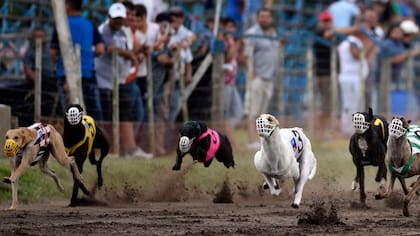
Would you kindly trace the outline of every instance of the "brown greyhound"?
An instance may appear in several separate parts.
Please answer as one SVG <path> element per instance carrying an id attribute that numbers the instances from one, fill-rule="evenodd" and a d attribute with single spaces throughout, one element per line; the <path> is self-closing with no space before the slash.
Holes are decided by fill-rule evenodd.
<path id="1" fill-rule="evenodd" d="M 8 130 L 5 137 L 6 141 L 4 147 L 4 151 L 7 157 L 9 157 L 11 168 L 11 173 L 10 177 L 4 177 L 3 182 L 11 184 L 12 192 L 12 202 L 10 210 L 16 210 L 18 203 L 18 182 L 19 178 L 27 168 L 38 163 L 42 171 L 46 174 L 52 177 L 60 191 L 65 191 L 54 171 L 48 168 L 47 162 L 50 154 L 51 153 L 60 164 L 64 166 L 70 165 L 73 170 L 76 174 L 76 178 L 79 182 L 82 179 L 79 171 L 77 167 L 73 156 L 67 156 L 62 137 L 59 133 L 53 126 L 39 123 L 36 123 L 31 126 Z"/>
<path id="2" fill-rule="evenodd" d="M 389 127 L 389 137 L 387 145 L 388 150 L 386 156 L 386 164 L 391 176 L 389 184 L 386 192 L 377 196 L 377 199 L 387 198 L 393 191 L 395 179 L 398 178 L 402 186 L 405 195 L 403 207 L 403 212 L 404 216 L 409 216 L 408 205 L 416 193 L 420 188 L 420 178 L 415 182 L 410 191 L 406 186 L 405 179 L 416 175 L 420 175 L 420 146 L 416 143 L 420 143 L 420 126 L 410 125 L 411 121 L 407 120 L 403 117 L 394 117 Z"/>

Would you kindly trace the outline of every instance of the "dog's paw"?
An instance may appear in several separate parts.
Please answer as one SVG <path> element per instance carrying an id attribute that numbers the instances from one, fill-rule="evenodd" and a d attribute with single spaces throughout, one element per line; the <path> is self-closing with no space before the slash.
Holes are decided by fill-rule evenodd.
<path id="1" fill-rule="evenodd" d="M 172 170 L 176 171 L 180 170 L 181 166 L 179 165 L 174 165 L 172 168 Z"/>
<path id="2" fill-rule="evenodd" d="M 11 181 L 9 177 L 4 177 L 3 180 L 4 184 L 5 183 L 11 184 Z"/>
<path id="3" fill-rule="evenodd" d="M 4 209 L 7 211 L 15 211 L 17 208 L 17 206 L 11 206 L 11 207 Z"/>
<path id="4" fill-rule="evenodd" d="M 292 208 L 297 208 L 295 209 L 299 208 L 299 205 L 295 203 L 292 203 L 291 207 L 292 205 Z"/>

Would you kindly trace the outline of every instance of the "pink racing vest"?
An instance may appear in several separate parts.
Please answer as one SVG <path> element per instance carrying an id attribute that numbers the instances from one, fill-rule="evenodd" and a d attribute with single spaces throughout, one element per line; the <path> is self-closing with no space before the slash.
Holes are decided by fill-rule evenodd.
<path id="1" fill-rule="evenodd" d="M 199 141 L 210 135 L 210 145 L 208 150 L 207 151 L 206 156 L 204 160 L 200 157 L 198 157 L 198 161 L 201 162 L 208 162 L 213 159 L 217 151 L 220 146 L 220 139 L 219 134 L 215 131 L 211 129 L 208 128 L 207 131 L 200 135 L 199 139 L 198 137 L 198 141 Z"/>

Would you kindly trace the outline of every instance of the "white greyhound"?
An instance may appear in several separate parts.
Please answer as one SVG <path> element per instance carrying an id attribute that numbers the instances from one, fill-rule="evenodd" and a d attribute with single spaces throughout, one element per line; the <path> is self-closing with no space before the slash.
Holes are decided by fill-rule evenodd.
<path id="1" fill-rule="evenodd" d="M 254 163 L 257 170 L 264 176 L 265 182 L 268 186 L 272 195 L 278 196 L 281 190 L 277 183 L 277 179 L 293 178 L 294 184 L 295 199 L 292 205 L 293 208 L 298 208 L 301 201 L 304 186 L 308 180 L 312 179 L 316 172 L 317 162 L 311 148 L 310 141 L 300 128 L 284 128 L 280 129 L 278 120 L 273 116 L 269 114 L 261 114 L 256 121 L 256 128 L 261 140 L 261 150 L 256 152 L 254 159 Z"/>

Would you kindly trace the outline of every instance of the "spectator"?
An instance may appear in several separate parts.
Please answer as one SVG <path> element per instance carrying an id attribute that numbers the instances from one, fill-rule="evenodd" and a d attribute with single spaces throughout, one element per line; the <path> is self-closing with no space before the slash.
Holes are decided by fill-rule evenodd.
<path id="1" fill-rule="evenodd" d="M 243 107 L 236 84 L 238 69 L 238 64 L 239 42 L 235 39 L 233 34 L 237 32 L 236 25 L 234 20 L 230 18 L 225 18 L 223 22 L 224 30 L 227 32 L 224 34 L 225 54 L 225 62 L 223 65 L 223 69 L 225 74 L 224 99 L 224 129 L 227 135 L 230 139 L 233 147 L 237 148 L 238 146 L 233 136 L 233 132 L 232 130 L 239 121 L 241 121 L 243 113 Z"/>
<path id="2" fill-rule="evenodd" d="M 148 13 L 147 18 L 148 22 L 152 22 L 159 13 L 167 10 L 168 6 L 169 5 L 162 0 L 130 0 L 136 5 L 141 4 L 145 6 L 147 10 Z"/>
<path id="3" fill-rule="evenodd" d="M 403 33 L 403 42 L 404 46 L 406 49 L 410 49 L 412 45 L 411 45 L 413 41 L 418 34 L 419 33 L 419 29 L 415 22 L 411 20 L 405 20 L 401 22 L 400 27 Z"/>
<path id="4" fill-rule="evenodd" d="M 260 114 L 268 112 L 268 106 L 271 100 L 273 93 L 275 81 L 277 80 L 278 66 L 279 59 L 278 50 L 273 50 L 278 48 L 280 42 L 276 39 L 264 38 L 250 38 L 247 44 L 252 46 L 253 50 L 252 52 L 254 60 L 252 65 L 254 74 L 252 80 L 247 82 L 251 84 L 251 90 L 249 96 L 249 107 L 245 105 L 248 118 L 248 135 L 249 141 L 248 148 L 256 149 L 259 148 L 259 144 L 257 140 L 255 124 L 255 120 Z M 248 30 L 247 34 L 271 37 L 276 37 L 277 35 L 276 31 L 272 26 L 273 21 L 271 12 L 268 8 L 263 8 L 258 11 L 257 18 L 258 23 Z"/>
<path id="5" fill-rule="evenodd" d="M 352 127 L 348 125 L 348 119 L 354 113 L 361 110 L 360 97 L 361 97 L 360 90 L 360 82 L 366 80 L 368 73 L 368 66 L 366 56 L 361 57 L 360 53 L 362 49 L 365 51 L 365 55 L 369 55 L 373 49 L 372 45 L 368 48 L 364 46 L 363 42 L 367 41 L 367 35 L 359 31 L 349 36 L 338 46 L 338 52 L 340 64 L 340 71 L 338 76 L 341 96 L 341 128 L 343 135 L 350 136 L 354 131 Z M 362 69 L 364 74 L 360 74 Z"/>
<path id="6" fill-rule="evenodd" d="M 125 31 L 127 38 L 127 46 L 129 50 L 132 50 L 135 55 L 137 60 L 135 64 L 134 61 L 126 60 L 125 66 L 127 66 L 129 70 L 129 73 L 126 81 L 131 94 L 129 98 L 133 104 L 132 110 L 134 114 L 134 121 L 142 121 L 145 113 L 140 89 L 136 86 L 138 74 L 140 70 L 140 64 L 144 59 L 144 55 L 142 52 L 142 48 L 139 42 L 135 36 L 138 27 L 138 23 L 136 13 L 136 7 L 130 0 L 125 0 L 121 2 L 125 7 L 127 14 L 126 20 L 124 25 L 122 29 Z"/>
<path id="7" fill-rule="evenodd" d="M 106 120 L 111 120 L 113 83 L 112 78 L 113 76 L 112 53 L 116 52 L 118 56 L 118 73 L 120 101 L 119 105 L 120 117 L 120 127 L 122 150 L 122 154 L 126 157 L 137 157 L 152 158 L 152 155 L 143 151 L 140 147 L 136 146 L 132 121 L 135 119 L 135 111 L 133 111 L 133 101 L 131 96 L 137 87 L 133 81 L 127 81 L 128 72 L 127 62 L 137 64 L 137 58 L 131 49 L 134 45 L 129 45 L 129 39 L 127 35 L 128 31 L 123 29 L 127 15 L 127 11 L 124 5 L 120 3 L 115 3 L 110 6 L 108 13 L 109 20 L 98 27 L 104 40 L 106 47 L 106 53 L 95 60 L 95 66 L 98 78 L 98 83 L 103 101 L 104 109 L 107 113 L 103 113 Z"/>
<path id="8" fill-rule="evenodd" d="M 41 109 L 41 116 L 51 116 L 55 112 L 54 108 L 56 107 L 54 103 L 56 95 L 57 88 L 56 83 L 55 70 L 55 66 L 51 57 L 49 53 L 49 45 L 47 41 L 47 36 L 45 31 L 43 27 L 38 27 L 33 30 L 30 43 L 26 51 L 23 61 L 24 67 L 24 71 L 28 85 L 28 88 L 31 94 L 34 88 L 34 84 L 36 77 L 35 65 L 36 43 L 37 38 L 42 40 L 42 69 L 41 73 L 42 85 L 41 83 L 42 91 L 41 100 L 42 104 Z"/>
<path id="9" fill-rule="evenodd" d="M 355 0 L 340 0 L 333 3 L 329 6 L 328 10 L 331 14 L 334 20 L 333 23 L 333 27 L 336 29 L 340 28 L 349 27 L 352 25 L 356 22 L 356 18 L 360 15 L 360 11 L 356 4 L 355 5 Z"/>
<path id="10" fill-rule="evenodd" d="M 315 120 L 318 121 L 316 129 L 321 133 L 321 138 L 327 138 L 330 133 L 332 127 L 328 127 L 331 123 L 330 119 L 331 105 L 331 46 L 317 40 L 314 44 L 315 66 L 316 83 L 316 87 L 320 97 L 321 106 L 319 110 L 320 112 Z M 333 20 L 332 15 L 327 11 L 323 11 L 319 16 L 318 27 L 316 33 L 318 37 L 328 40 L 332 39 L 334 35 L 333 28 Z"/>
<path id="11" fill-rule="evenodd" d="M 160 43 L 152 53 L 152 69 L 153 91 L 154 115 L 155 120 L 156 130 L 164 131 L 167 130 L 165 120 L 162 115 L 162 101 L 163 97 L 164 83 L 168 80 L 169 74 L 171 70 L 175 63 L 175 58 L 172 51 L 168 46 L 171 36 L 170 29 L 171 17 L 168 13 L 163 13 L 157 14 L 156 21 L 159 25 L 159 38 L 158 40 Z M 165 140 L 166 132 L 157 132 L 155 136 L 156 138 L 156 155 L 162 155 L 166 154 L 165 145 Z"/>
<path id="12" fill-rule="evenodd" d="M 156 23 L 148 21 L 147 14 L 148 16 L 146 7 L 142 4 L 135 5 L 136 9 L 136 13 L 137 27 L 134 34 L 135 40 L 140 44 L 140 50 L 137 52 L 140 63 L 140 67 L 137 76 L 136 82 L 139 89 L 142 95 L 141 100 L 143 107 L 147 110 L 147 101 L 146 97 L 147 93 L 147 64 L 145 58 L 148 53 L 155 49 L 156 45 L 158 45 L 162 42 L 158 42 L 159 27 Z M 147 111 L 141 120 L 147 121 Z"/>
<path id="13" fill-rule="evenodd" d="M 419 49 L 415 49 L 412 51 L 407 50 L 404 46 L 403 39 L 403 33 L 399 23 L 395 23 L 390 26 L 387 33 L 386 38 L 382 46 L 384 50 L 384 57 L 390 57 L 392 66 L 391 79 L 391 89 L 402 90 L 406 89 L 406 85 L 405 81 L 401 77 L 401 71 L 403 67 L 404 62 L 409 58 L 411 52 L 412 53 L 413 57 L 419 55 L 420 51 Z"/>
<path id="14" fill-rule="evenodd" d="M 370 40 L 365 40 L 364 45 L 368 44 L 374 47 L 370 54 L 367 57 L 368 64 L 369 68 L 369 72 L 366 80 L 365 91 L 365 95 L 366 107 L 372 107 L 375 113 L 379 112 L 378 111 L 378 103 L 379 85 L 375 79 L 375 73 L 378 69 L 378 58 L 379 48 L 374 44 L 383 42 L 385 34 L 382 28 L 379 24 L 378 17 L 378 13 L 372 8 L 367 8 L 364 13 L 363 17 L 364 21 L 364 25 L 366 30 L 364 33 L 368 35 L 372 39 L 376 41 L 374 42 Z"/>
<path id="15" fill-rule="evenodd" d="M 100 97 L 98 87 L 97 81 L 95 77 L 94 64 L 94 56 L 98 56 L 104 54 L 104 45 L 101 37 L 95 25 L 90 21 L 81 16 L 82 0 L 66 0 L 66 10 L 68 17 L 70 32 L 72 37 L 73 45 L 80 44 L 80 50 L 82 77 L 82 86 L 84 101 L 86 108 L 86 112 L 92 116 L 95 120 L 103 120 Z M 67 106 L 67 100 L 66 95 L 68 88 L 66 80 L 63 62 L 62 58 L 59 54 L 59 44 L 57 32 L 55 29 L 51 42 L 50 49 L 51 56 L 54 60 L 58 60 L 57 65 L 57 73 L 58 77 L 57 84 L 57 88 L 60 96 L 61 104 L 64 113 Z"/>
<path id="16" fill-rule="evenodd" d="M 172 17 L 172 26 L 173 30 L 169 46 L 174 49 L 179 51 L 179 59 L 175 67 L 175 87 L 172 91 L 170 102 L 171 102 L 169 116 L 169 121 L 172 122 L 176 121 L 177 115 L 176 110 L 180 102 L 179 85 L 179 78 L 180 76 L 177 69 L 180 67 L 179 63 L 184 63 L 185 69 L 185 82 L 190 83 L 192 79 L 192 67 L 191 63 L 193 59 L 190 47 L 196 39 L 195 34 L 183 25 L 184 19 L 184 12 L 182 8 L 178 7 L 174 7 L 170 9 L 170 13 Z"/>

